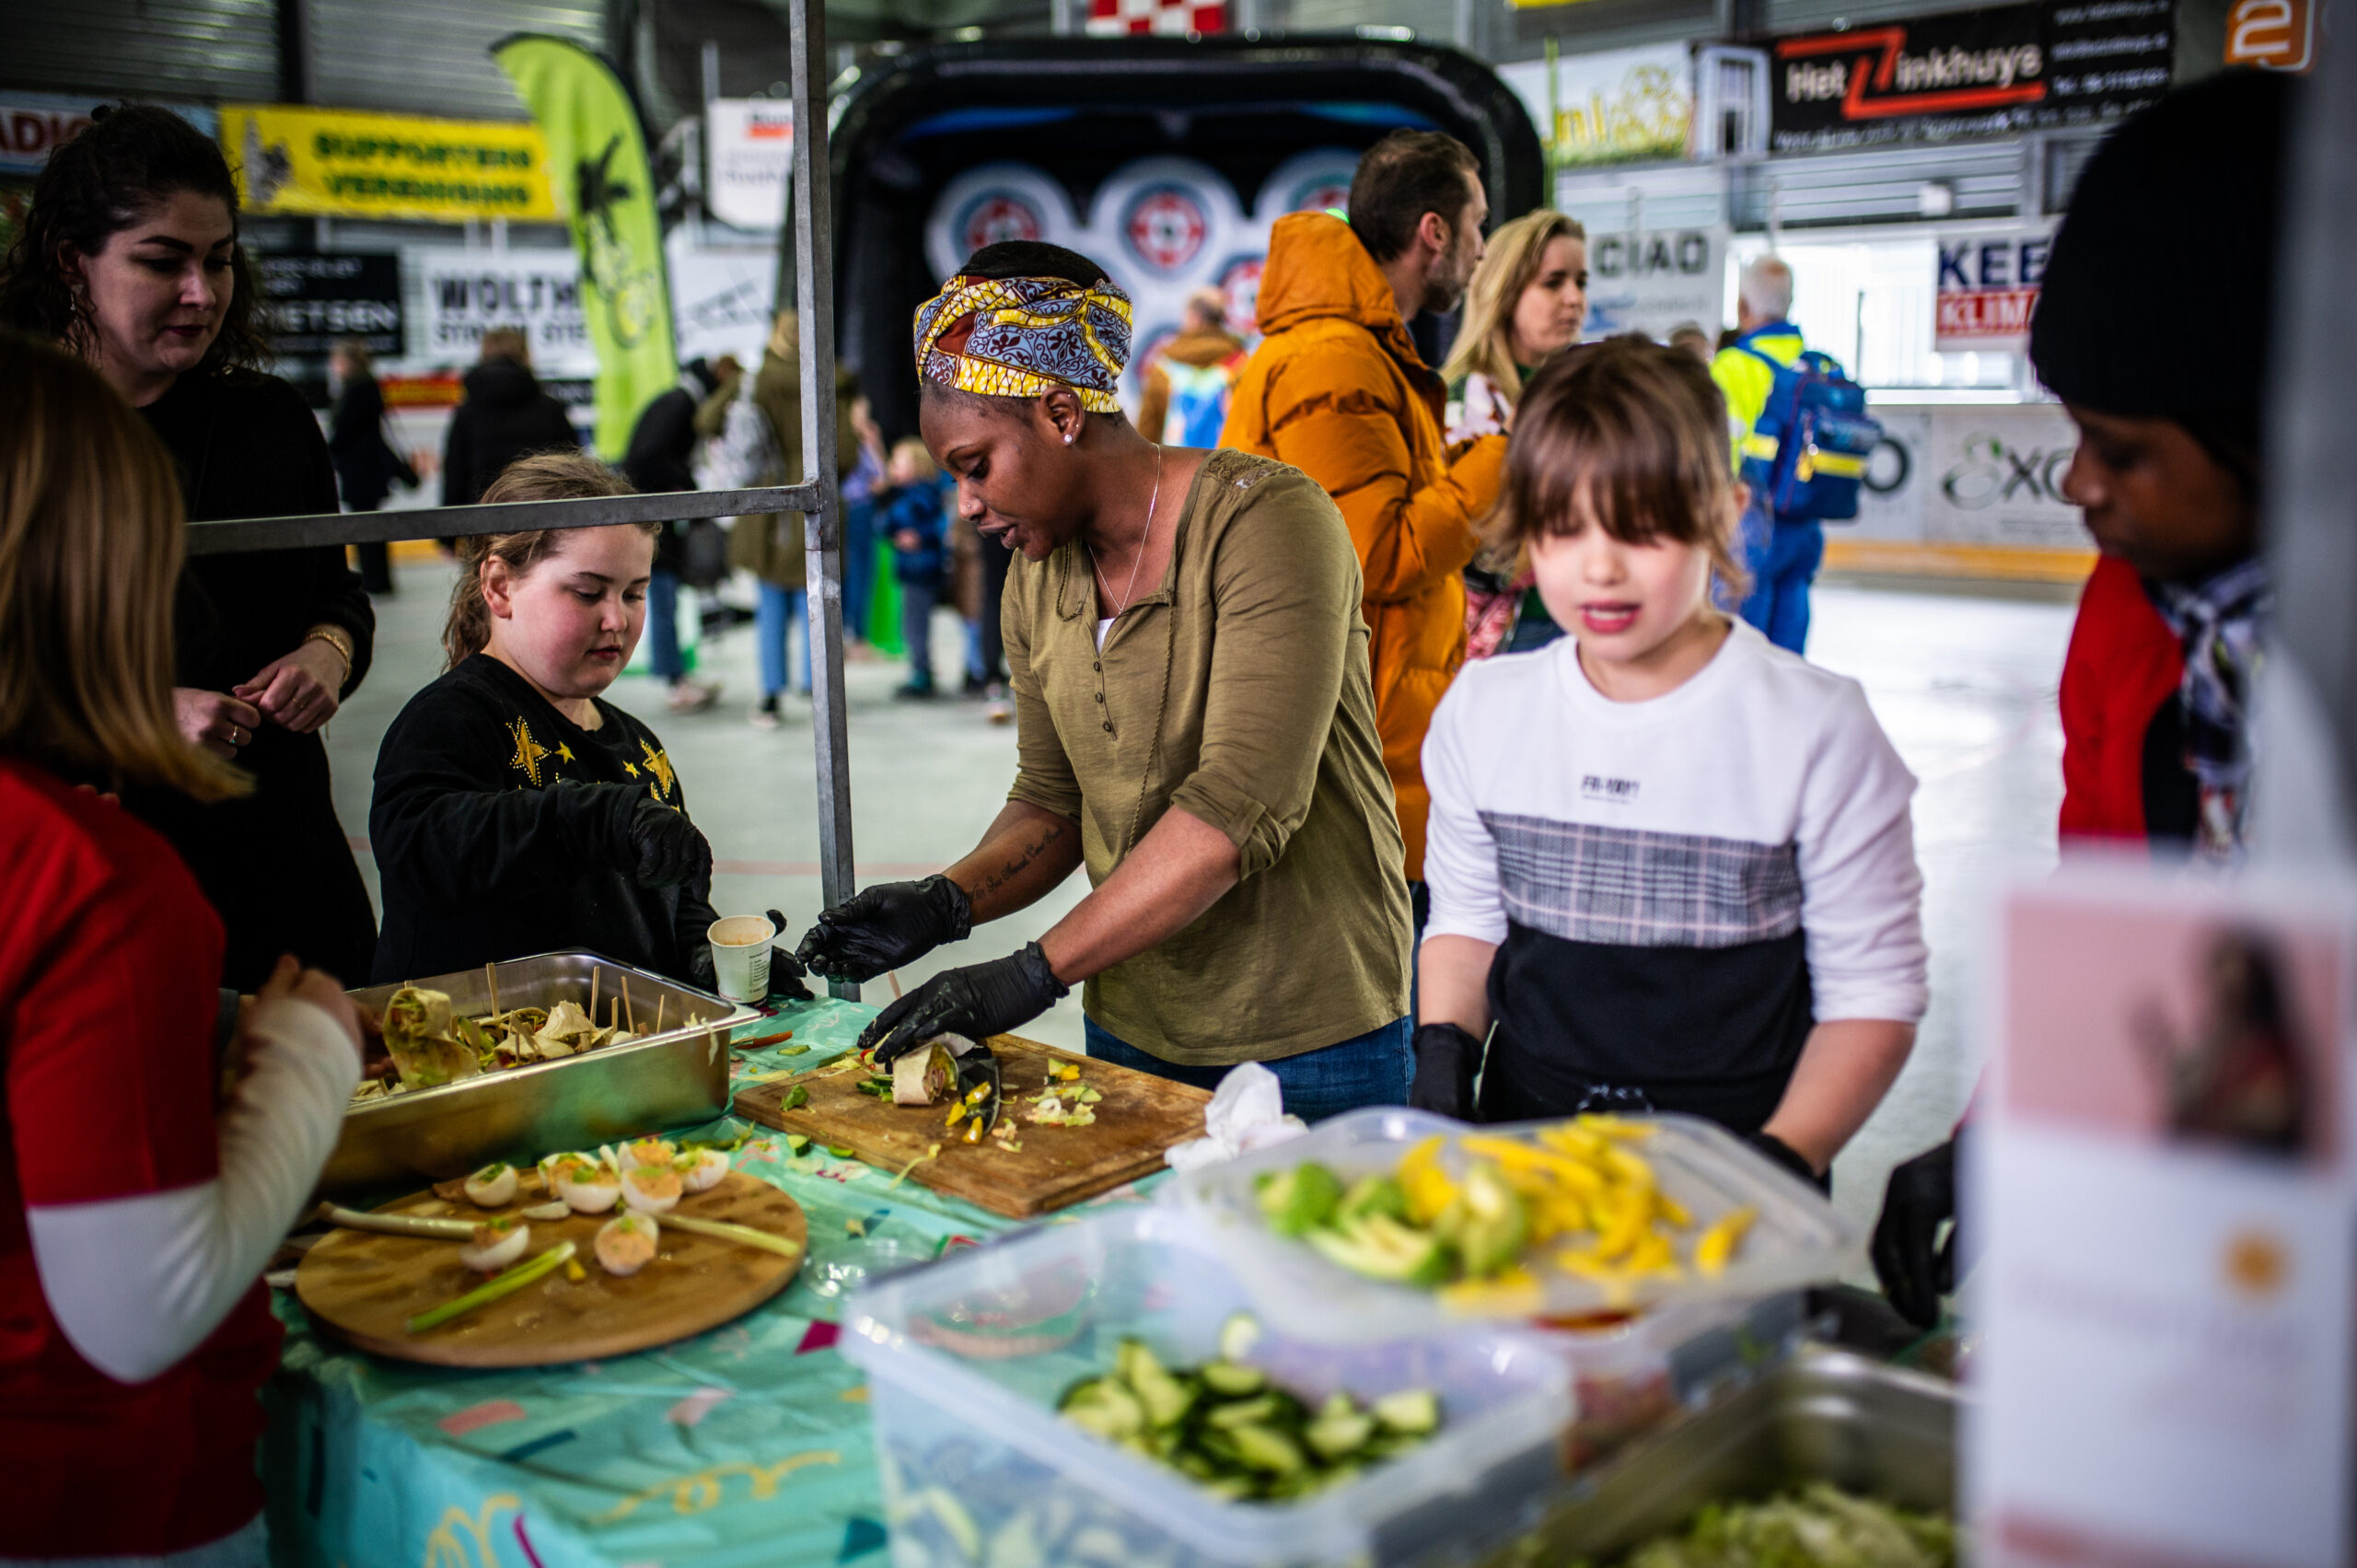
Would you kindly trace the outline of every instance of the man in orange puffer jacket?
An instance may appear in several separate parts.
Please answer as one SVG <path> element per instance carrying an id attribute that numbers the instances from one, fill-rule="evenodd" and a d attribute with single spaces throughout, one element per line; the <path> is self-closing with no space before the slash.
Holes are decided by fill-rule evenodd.
<path id="1" fill-rule="evenodd" d="M 1480 257 L 1488 206 L 1476 161 L 1463 144 L 1437 132 L 1392 132 L 1363 157 L 1351 187 L 1349 221 L 1323 213 L 1294 213 L 1275 224 L 1259 292 L 1258 319 L 1266 335 L 1237 383 L 1221 444 L 1269 456 L 1305 470 L 1332 496 L 1348 524 L 1361 563 L 1378 726 L 1406 844 L 1406 874 L 1420 896 L 1428 796 L 1421 773 L 1421 749 L 1434 711 L 1465 656 L 1465 601 L 1460 574 L 1478 548 L 1474 527 L 1496 500 L 1506 443 L 1502 435 L 1480 438 L 1450 463 L 1443 438 L 1444 383 L 1419 357 L 1405 323 L 1416 311 L 1455 309 Z"/>

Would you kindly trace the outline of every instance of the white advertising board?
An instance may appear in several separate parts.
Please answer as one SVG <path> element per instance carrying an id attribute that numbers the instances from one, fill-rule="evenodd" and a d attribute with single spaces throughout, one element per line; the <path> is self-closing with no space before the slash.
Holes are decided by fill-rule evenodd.
<path id="1" fill-rule="evenodd" d="M 528 332 L 535 370 L 544 378 L 594 376 L 598 363 L 582 309 L 580 271 L 575 252 L 569 249 L 487 250 L 441 247 L 409 247 L 402 250 L 404 290 L 410 294 L 410 358 L 420 366 L 469 364 L 474 360 L 482 332 L 494 326 L 520 326 Z"/>
<path id="2" fill-rule="evenodd" d="M 1678 324 L 1692 321 L 1715 337 L 1723 312 L 1729 230 L 1721 226 L 1628 232 L 1590 231 L 1587 237 L 1588 314 L 1584 334 L 1591 340 L 1636 331 L 1661 341 Z"/>
<path id="3" fill-rule="evenodd" d="M 1884 439 L 1869 462 L 1857 522 L 1829 528 L 1829 536 L 1898 543 L 1931 543 L 2084 552 L 2094 548 L 2078 508 L 2062 496 L 2061 485 L 2076 445 L 2076 430 L 2063 411 L 2052 404 L 1909 406 L 1869 398 L 1869 412 L 1884 424 Z"/>
<path id="4" fill-rule="evenodd" d="M 790 100 L 718 99 L 706 105 L 705 128 L 707 160 L 707 206 L 714 216 L 734 227 L 760 231 L 776 231 L 784 221 L 793 145 L 792 106 Z"/>
<path id="5" fill-rule="evenodd" d="M 1937 240 L 1934 343 L 1935 350 L 2023 350 L 2026 345 L 2029 321 L 2050 250 L 2056 225 L 2046 223 L 2009 231 L 1944 235 Z"/>
<path id="6" fill-rule="evenodd" d="M 1499 67 L 1498 75 L 1522 99 L 1543 140 L 1551 142 L 1558 166 L 1685 157 L 1689 149 L 1693 111 L 1693 77 L 1688 45 L 1677 43 L 1561 56 L 1556 60 L 1551 115 L 1547 61 L 1520 62 Z"/>

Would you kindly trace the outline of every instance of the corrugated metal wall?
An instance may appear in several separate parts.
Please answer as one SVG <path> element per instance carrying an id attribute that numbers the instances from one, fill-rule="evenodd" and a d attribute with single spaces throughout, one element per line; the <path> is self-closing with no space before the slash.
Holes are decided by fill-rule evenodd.
<path id="1" fill-rule="evenodd" d="M 601 0 L 301 0 L 312 100 L 322 104 L 465 118 L 525 119 L 522 105 L 487 52 L 492 44 L 511 32 L 534 31 L 573 38 L 598 50 L 605 47 L 605 10 Z"/>
<path id="2" fill-rule="evenodd" d="M 35 0 L 6 6 L 7 18 L 0 27 L 0 86 L 43 91 L 188 99 L 274 100 L 280 91 L 277 10 L 272 0 Z"/>

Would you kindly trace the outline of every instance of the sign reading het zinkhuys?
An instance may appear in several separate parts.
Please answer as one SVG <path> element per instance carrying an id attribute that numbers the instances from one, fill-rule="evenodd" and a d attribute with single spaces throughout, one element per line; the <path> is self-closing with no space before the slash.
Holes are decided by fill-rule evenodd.
<path id="1" fill-rule="evenodd" d="M 2099 123 L 2133 112 L 2157 98 L 2170 84 L 2173 54 L 2172 0 L 2030 0 L 2025 4 L 1938 14 L 1836 31 L 1782 36 L 1771 41 L 1771 149 L 1780 152 L 1816 152 Z"/>
<path id="2" fill-rule="evenodd" d="M 220 111 L 220 140 L 238 176 L 247 210 L 256 213 L 463 222 L 471 219 L 556 220 L 563 216 L 552 192 L 542 138 L 531 123 L 446 120 L 289 105 L 224 105 Z"/>

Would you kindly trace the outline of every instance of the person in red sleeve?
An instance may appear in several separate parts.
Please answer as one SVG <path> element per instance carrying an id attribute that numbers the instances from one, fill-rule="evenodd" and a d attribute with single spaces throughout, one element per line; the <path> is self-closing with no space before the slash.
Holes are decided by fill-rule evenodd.
<path id="1" fill-rule="evenodd" d="M 361 1069 L 356 1014 L 334 979 L 285 959 L 240 1013 L 226 1060 L 215 1046 L 226 933 L 190 871 L 163 838 L 113 803 L 126 787 L 166 787 L 206 802 L 249 788 L 245 776 L 181 738 L 171 707 L 172 587 L 180 565 L 184 523 L 168 453 L 94 371 L 54 349 L 0 333 L 0 1560 L 109 1558 L 231 1568 L 266 1561 L 256 1452 L 263 1423 L 256 1393 L 276 1363 L 280 1335 L 258 1274 L 312 1191 Z"/>
<path id="2" fill-rule="evenodd" d="M 2062 488 L 2083 513 L 2101 555 L 2083 595 L 2060 682 L 2065 795 L 2059 823 L 2062 841 L 2142 842 L 2220 869 L 2241 864 L 2251 763 L 2247 712 L 2271 596 L 2258 530 L 2261 410 L 2265 401 L 2284 134 L 2296 79 L 2264 71 L 2230 72 L 2176 90 L 2113 132 L 2084 168 L 2055 244 L 2032 320 L 2029 351 L 2042 382 L 2062 401 L 2081 436 Z M 1901 1316 L 1929 1329 L 1956 1277 L 1954 1236 L 1956 1138 L 1895 1168 L 1871 1249 L 1879 1280 Z M 2235 241 L 2186 266 L 2182 214 L 2193 208 Z"/>

